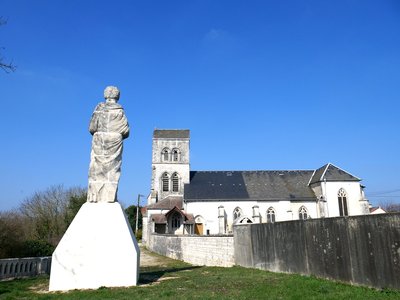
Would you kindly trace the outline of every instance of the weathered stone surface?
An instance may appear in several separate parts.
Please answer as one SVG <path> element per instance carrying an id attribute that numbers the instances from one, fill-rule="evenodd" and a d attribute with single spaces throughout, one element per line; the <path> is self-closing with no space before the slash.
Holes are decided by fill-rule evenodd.
<path id="1" fill-rule="evenodd" d="M 49 291 L 80 289 L 96 289 L 102 286 L 111 287 L 136 285 L 139 277 L 139 258 L 140 252 L 137 242 L 120 204 L 116 203 L 85 203 L 81 208 L 63 237 L 52 256 Z"/>
<path id="2" fill-rule="evenodd" d="M 298 273 L 311 275 L 381 288 L 386 287 L 400 289 L 400 213 L 363 216 L 357 216 L 342 218 L 332 218 L 301 221 L 278 222 L 271 224 L 257 224 L 234 226 L 235 264 L 246 267 L 253 267 L 278 272 Z"/>
<path id="3" fill-rule="evenodd" d="M 88 198 L 88 202 L 112 202 L 116 201 L 116 197 L 122 160 L 123 140 L 129 136 L 129 125 L 122 106 L 117 103 L 119 99 L 119 90 L 115 87 L 110 86 L 105 89 L 104 94 L 106 101 L 98 104 L 94 111 L 90 122 L 89 131 L 93 135 L 90 166 L 89 171 Z"/>
<path id="4" fill-rule="evenodd" d="M 104 92 L 106 102 L 97 105 L 90 122 L 89 132 L 93 135 L 91 157 L 89 172 L 88 202 L 83 205 L 61 240 L 52 256 L 52 261 L 49 290 L 52 291 L 78 289 L 96 289 L 102 286 L 111 287 L 136 285 L 138 280 L 140 251 L 135 237 L 120 204 L 115 202 L 120 172 L 123 144 L 123 140 L 129 136 L 129 126 L 122 107 L 116 103 L 119 98 L 119 90 L 115 87 L 107 87 Z"/>

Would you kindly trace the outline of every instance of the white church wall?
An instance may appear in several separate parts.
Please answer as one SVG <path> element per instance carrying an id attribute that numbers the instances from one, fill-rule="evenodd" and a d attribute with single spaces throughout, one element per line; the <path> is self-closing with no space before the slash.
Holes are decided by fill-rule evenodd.
<path id="1" fill-rule="evenodd" d="M 312 201 L 314 202 L 292 202 L 291 205 L 291 212 L 293 215 L 292 221 L 293 220 L 299 220 L 299 214 L 301 207 L 305 207 L 307 211 L 307 218 L 312 218 L 310 219 L 318 218 L 317 207 L 316 201 Z"/>
<path id="2" fill-rule="evenodd" d="M 317 218 L 316 202 L 309 202 L 293 203 L 289 201 L 208 201 L 206 202 L 188 202 L 186 205 L 186 211 L 196 216 L 202 216 L 205 222 L 203 225 L 204 227 L 204 234 L 207 234 L 207 230 L 209 230 L 209 234 L 219 234 L 218 209 L 221 205 L 224 207 L 227 227 L 225 233 L 232 232 L 233 216 L 234 209 L 238 207 L 242 210 L 242 216 L 245 216 L 252 220 L 253 214 L 253 206 L 258 205 L 261 218 L 261 223 L 265 223 L 267 210 L 271 207 L 275 210 L 275 221 L 277 222 L 282 221 L 295 220 L 299 219 L 298 212 L 301 206 L 306 206 L 308 213 L 311 218 Z"/>
<path id="3" fill-rule="evenodd" d="M 187 212 L 192 213 L 195 217 L 201 215 L 205 221 L 204 228 L 204 234 L 207 234 L 207 229 L 210 234 L 219 234 L 218 211 L 218 207 L 222 205 L 224 208 L 227 227 L 227 231 L 226 233 L 232 231 L 233 215 L 235 208 L 239 207 L 242 212 L 241 216 L 245 216 L 252 220 L 252 213 L 253 215 L 252 207 L 258 204 L 256 201 L 209 201 L 205 202 L 187 202 Z"/>
<path id="4" fill-rule="evenodd" d="M 203 226 L 203 230 L 204 234 L 207 234 L 207 230 L 211 234 L 219 234 L 218 219 L 218 207 L 223 204 L 219 202 L 190 202 L 186 204 L 186 212 L 195 216 L 193 217 L 201 216 L 204 221 Z"/>
<path id="5" fill-rule="evenodd" d="M 275 220 L 276 222 L 283 221 L 292 220 L 292 215 L 290 212 L 290 208 L 291 206 L 290 201 L 276 201 L 272 202 L 270 201 L 267 201 L 263 202 L 259 202 L 260 210 L 261 215 L 262 213 L 262 223 L 266 223 L 267 222 L 266 215 L 267 211 L 271 206 L 275 211 Z"/>
<path id="6" fill-rule="evenodd" d="M 364 206 L 368 206 L 368 202 L 364 200 L 361 191 L 360 182 L 326 182 L 321 185 L 326 185 L 325 190 L 325 194 L 327 201 L 328 213 L 328 217 L 335 217 L 340 216 L 339 210 L 338 199 L 338 191 L 342 188 L 346 191 L 347 197 L 348 215 L 357 215 L 368 214 L 368 211 L 366 211 Z"/>
<path id="7" fill-rule="evenodd" d="M 277 222 L 282 221 L 291 220 L 291 214 L 288 213 L 289 209 L 290 210 L 290 201 L 258 201 L 256 202 L 259 207 L 259 209 L 261 217 L 261 223 L 266 223 L 267 221 L 267 212 L 269 208 L 273 208 L 275 212 L 275 221 Z"/>

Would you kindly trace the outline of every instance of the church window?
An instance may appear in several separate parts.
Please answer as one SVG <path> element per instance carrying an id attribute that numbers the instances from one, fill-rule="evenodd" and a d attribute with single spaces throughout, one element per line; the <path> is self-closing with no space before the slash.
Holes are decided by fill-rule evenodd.
<path id="1" fill-rule="evenodd" d="M 163 161 L 169 161 L 169 150 L 170 149 L 167 148 L 163 149 L 162 153 L 162 157 Z"/>
<path id="2" fill-rule="evenodd" d="M 169 177 L 167 173 L 164 173 L 162 176 L 162 191 L 167 192 L 165 191 L 169 191 Z"/>
<path id="3" fill-rule="evenodd" d="M 235 220 L 241 216 L 242 214 L 242 210 L 238 207 L 237 206 L 234 210 L 233 215 L 233 220 Z"/>
<path id="4" fill-rule="evenodd" d="M 173 161 L 177 162 L 178 160 L 179 162 L 179 153 L 178 149 L 173 149 L 172 153 L 172 157 Z"/>
<path id="5" fill-rule="evenodd" d="M 299 219 L 302 220 L 306 220 L 308 217 L 308 213 L 307 209 L 303 206 L 299 209 Z"/>
<path id="6" fill-rule="evenodd" d="M 346 192 L 342 187 L 338 192 L 338 196 L 339 212 L 340 216 L 348 216 L 347 198 L 347 194 Z"/>
<path id="7" fill-rule="evenodd" d="M 267 223 L 274 223 L 275 221 L 275 211 L 271 206 L 267 211 Z"/>
<path id="8" fill-rule="evenodd" d="M 172 176 L 172 191 L 174 192 L 178 192 L 179 190 L 179 177 L 177 173 L 174 173 Z"/>

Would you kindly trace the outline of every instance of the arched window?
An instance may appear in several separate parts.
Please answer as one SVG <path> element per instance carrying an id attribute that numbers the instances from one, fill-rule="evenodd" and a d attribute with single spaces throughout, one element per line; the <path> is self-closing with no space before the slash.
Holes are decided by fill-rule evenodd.
<path id="1" fill-rule="evenodd" d="M 168 148 L 164 148 L 162 151 L 162 160 L 165 161 L 169 161 L 169 150 Z"/>
<path id="2" fill-rule="evenodd" d="M 303 206 L 299 209 L 299 219 L 302 220 L 306 220 L 308 217 L 308 213 L 307 209 Z"/>
<path id="3" fill-rule="evenodd" d="M 245 217 L 238 223 L 243 224 L 249 224 L 253 223 L 252 220 L 248 219 L 250 218 Z"/>
<path id="4" fill-rule="evenodd" d="M 242 210 L 238 207 L 236 207 L 233 212 L 233 220 L 235 220 L 241 216 L 242 214 Z"/>
<path id="5" fill-rule="evenodd" d="M 347 194 L 345 190 L 342 187 L 338 192 L 338 196 L 339 212 L 340 216 L 348 216 L 347 198 Z"/>
<path id="6" fill-rule="evenodd" d="M 266 215 L 267 219 L 267 223 L 274 223 L 275 221 L 275 210 L 271 207 L 267 210 Z"/>
<path id="7" fill-rule="evenodd" d="M 177 149 L 173 149 L 172 152 L 172 159 L 174 162 L 178 162 L 179 160 L 179 150 Z"/>
<path id="8" fill-rule="evenodd" d="M 169 175 L 166 173 L 165 172 L 162 176 L 162 191 L 164 192 L 169 191 Z"/>
<path id="9" fill-rule="evenodd" d="M 178 192 L 179 190 L 179 177 L 177 173 L 174 173 L 172 176 L 172 191 L 174 192 Z"/>
<path id="10" fill-rule="evenodd" d="M 181 216 L 179 214 L 175 213 L 172 218 L 172 228 L 175 229 L 179 228 L 181 224 Z"/>

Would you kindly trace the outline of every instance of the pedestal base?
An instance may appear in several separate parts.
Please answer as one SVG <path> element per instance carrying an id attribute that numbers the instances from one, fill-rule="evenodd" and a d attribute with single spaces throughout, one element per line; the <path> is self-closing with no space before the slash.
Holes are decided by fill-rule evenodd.
<path id="1" fill-rule="evenodd" d="M 139 263 L 140 251 L 136 239 L 128 222 L 121 206 L 117 201 L 113 203 L 85 203 L 81 208 L 66 232 L 53 254 L 52 258 L 49 291 L 80 289 L 96 289 L 102 286 L 108 287 L 127 286 L 137 285 L 139 274 Z"/>

